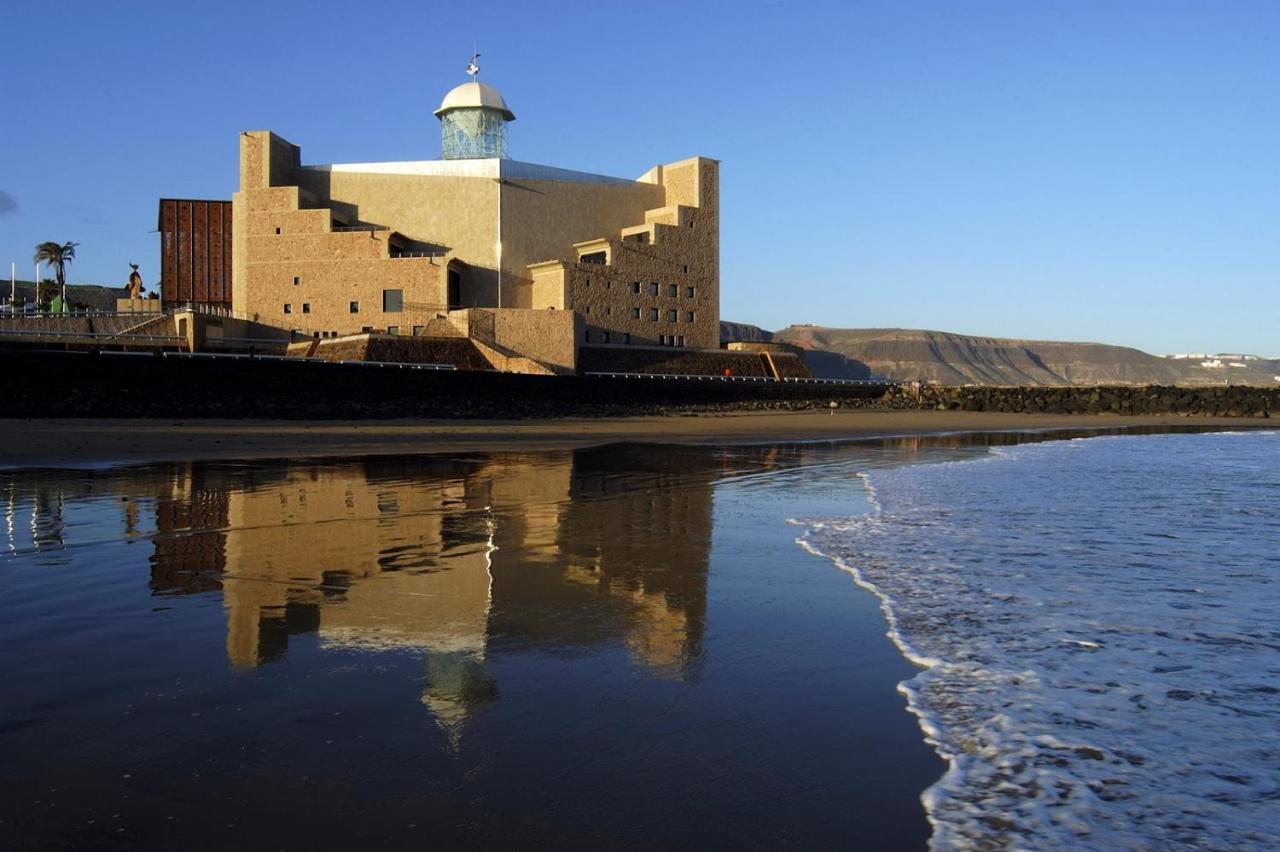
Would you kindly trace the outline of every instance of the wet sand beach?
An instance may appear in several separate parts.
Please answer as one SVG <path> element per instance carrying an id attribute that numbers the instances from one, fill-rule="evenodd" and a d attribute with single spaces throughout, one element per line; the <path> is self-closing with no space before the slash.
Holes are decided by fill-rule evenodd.
<path id="1" fill-rule="evenodd" d="M 20 467 L 195 460 L 338 456 L 516 449 L 567 449 L 627 441 L 650 441 L 680 444 L 744 444 L 777 441 L 823 441 L 874 437 L 1019 430 L 1178 427 L 1259 428 L 1273 422 L 1265 419 L 1162 415 L 1153 416 L 1000 414 L 983 412 L 838 410 L 834 414 L 814 411 L 706 414 L 658 417 L 499 421 L 490 420 L 412 421 L 335 421 L 0 419 L 0 464 Z"/>
<path id="2" fill-rule="evenodd" d="M 869 450 L 826 444 L 719 448 L 631 444 L 571 450 L 303 460 L 163 463 L 130 467 L 1 472 L 10 520 L 0 563 L 0 675 L 7 687 L 0 695 L 0 846 L 7 848 L 422 848 L 425 844 L 470 848 L 819 848 L 858 842 L 877 849 L 920 849 L 929 831 L 918 796 L 943 770 L 894 687 L 914 671 L 890 644 L 876 602 L 825 561 L 800 550 L 789 516 L 866 510 L 857 471 L 873 457 L 910 460 L 911 446 Z"/>

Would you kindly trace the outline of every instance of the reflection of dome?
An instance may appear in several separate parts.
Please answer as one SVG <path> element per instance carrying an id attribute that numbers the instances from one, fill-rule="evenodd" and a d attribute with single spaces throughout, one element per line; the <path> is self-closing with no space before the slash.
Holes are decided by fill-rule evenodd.
<path id="1" fill-rule="evenodd" d="M 472 108 L 486 108 L 498 111 L 505 121 L 514 121 L 515 117 L 498 91 L 490 85 L 476 81 L 471 81 L 457 86 L 446 95 L 439 108 L 434 113 L 438 118 L 450 110 Z"/>

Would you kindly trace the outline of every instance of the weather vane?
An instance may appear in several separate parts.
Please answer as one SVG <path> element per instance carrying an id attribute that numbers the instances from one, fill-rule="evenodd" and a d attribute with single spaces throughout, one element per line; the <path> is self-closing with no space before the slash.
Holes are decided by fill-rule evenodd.
<path id="1" fill-rule="evenodd" d="M 473 54 L 469 63 L 466 69 L 466 73 L 470 75 L 473 83 L 480 70 L 477 61 L 480 56 L 477 50 L 473 49 Z"/>

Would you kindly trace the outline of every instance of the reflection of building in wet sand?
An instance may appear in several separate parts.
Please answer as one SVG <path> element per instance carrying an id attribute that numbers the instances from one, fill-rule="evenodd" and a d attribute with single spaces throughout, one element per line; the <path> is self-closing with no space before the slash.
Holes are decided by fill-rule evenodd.
<path id="1" fill-rule="evenodd" d="M 327 647 L 410 650 L 425 655 L 427 685 L 422 700 L 451 735 L 473 709 L 495 699 L 498 690 L 485 668 L 491 649 L 624 642 L 636 660 L 664 675 L 683 677 L 700 652 L 711 525 L 711 474 L 703 464 L 676 464 L 665 454 L 647 471 L 642 452 L 611 449 L 531 456 L 469 457 L 453 460 L 403 459 L 243 468 L 208 466 L 189 471 L 157 505 L 157 534 L 151 581 L 157 592 L 198 592 L 220 584 L 227 613 L 227 653 L 233 665 L 254 666 L 283 654 L 291 634 L 316 633 Z"/>

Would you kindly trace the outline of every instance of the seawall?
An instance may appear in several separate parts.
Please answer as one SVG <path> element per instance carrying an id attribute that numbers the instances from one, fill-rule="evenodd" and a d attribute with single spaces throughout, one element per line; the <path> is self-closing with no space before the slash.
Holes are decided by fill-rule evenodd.
<path id="1" fill-rule="evenodd" d="M 12 350 L 0 352 L 4 379 L 1 417 L 348 419 L 357 418 L 476 418 L 505 419 L 645 415 L 693 411 L 827 408 L 833 400 L 843 407 L 871 406 L 886 392 L 886 385 L 869 385 L 684 378 L 561 376 L 541 376 L 506 373 L 412 369 L 390 366 L 321 363 L 299 359 L 242 359 Z"/>

